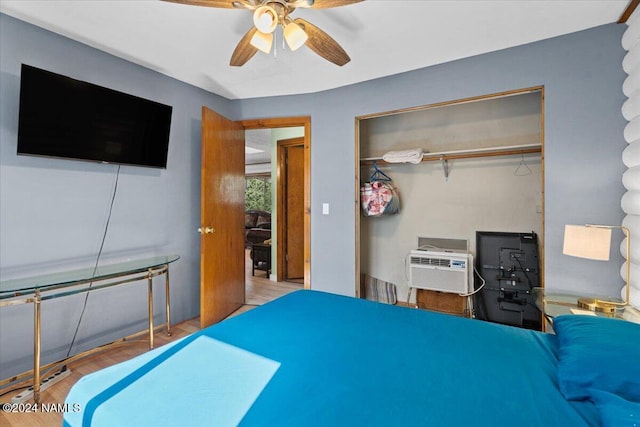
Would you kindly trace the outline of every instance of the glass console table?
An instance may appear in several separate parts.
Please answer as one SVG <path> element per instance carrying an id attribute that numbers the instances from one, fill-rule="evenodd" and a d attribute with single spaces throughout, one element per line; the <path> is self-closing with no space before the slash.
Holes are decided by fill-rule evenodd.
<path id="1" fill-rule="evenodd" d="M 157 276 L 165 274 L 166 318 L 167 335 L 171 335 L 170 318 L 169 264 L 179 259 L 179 255 L 168 255 L 117 263 L 100 266 L 94 271 L 94 267 L 23 278 L 0 281 L 0 307 L 30 303 L 34 304 L 34 344 L 33 395 L 35 403 L 39 403 L 41 387 L 40 372 L 40 353 L 41 325 L 40 308 L 43 301 L 96 290 L 146 279 L 148 284 L 148 330 L 149 348 L 153 349 L 153 298 L 152 279 Z M 29 377 L 27 373 L 0 381 L 0 386 L 10 383 L 24 377 Z"/>
<path id="2" fill-rule="evenodd" d="M 631 306 L 622 307 L 614 313 L 606 313 L 582 309 L 578 307 L 578 300 L 581 296 L 575 295 L 546 292 L 541 287 L 537 287 L 532 290 L 533 299 L 537 308 L 543 313 L 547 323 L 545 330 L 552 330 L 553 322 L 553 318 L 560 315 L 569 314 L 576 314 L 593 315 L 601 317 L 610 317 L 617 318 L 637 323 L 640 323 L 640 311 Z"/>

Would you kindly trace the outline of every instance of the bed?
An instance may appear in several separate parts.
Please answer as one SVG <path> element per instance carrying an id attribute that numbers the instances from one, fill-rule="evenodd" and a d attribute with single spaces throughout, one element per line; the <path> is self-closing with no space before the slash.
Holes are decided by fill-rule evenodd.
<path id="1" fill-rule="evenodd" d="M 562 316 L 555 319 L 556 335 L 303 289 L 137 357 L 83 377 L 71 389 L 64 403 L 77 410 L 64 413 L 64 426 L 170 426 L 175 425 L 256 426 L 416 426 L 623 426 L 619 420 L 640 420 L 640 372 L 613 365 L 620 357 L 629 365 L 640 365 L 640 326 L 619 320 L 580 316 Z M 606 374 L 584 374 L 585 364 Z M 624 343 L 612 349 L 612 337 Z"/>

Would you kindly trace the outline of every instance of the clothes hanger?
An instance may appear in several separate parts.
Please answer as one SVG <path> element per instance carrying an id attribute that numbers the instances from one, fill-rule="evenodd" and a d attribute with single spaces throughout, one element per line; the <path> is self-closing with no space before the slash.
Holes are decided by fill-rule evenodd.
<path id="1" fill-rule="evenodd" d="M 382 171 L 378 168 L 376 161 L 373 161 L 373 165 L 374 171 L 371 175 L 370 177 L 370 181 L 385 181 L 389 182 L 393 180 L 392 179 Z"/>
<path id="2" fill-rule="evenodd" d="M 515 176 L 524 176 L 529 175 L 533 173 L 532 171 L 527 164 L 524 156 L 524 152 L 521 153 L 522 156 L 521 160 L 517 168 L 514 173 Z"/>

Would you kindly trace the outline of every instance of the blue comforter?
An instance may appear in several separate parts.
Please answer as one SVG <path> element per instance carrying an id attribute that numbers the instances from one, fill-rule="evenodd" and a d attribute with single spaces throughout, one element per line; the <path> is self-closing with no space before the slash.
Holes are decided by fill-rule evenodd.
<path id="1" fill-rule="evenodd" d="M 557 356 L 556 336 L 550 334 L 313 291 L 298 291 L 131 360 L 83 377 L 71 390 L 65 402 L 81 410 L 65 414 L 64 425 L 123 426 L 207 425 L 286 426 L 492 426 L 581 426 L 598 425 L 598 418 L 591 402 L 567 402 L 559 391 L 556 378 Z"/>

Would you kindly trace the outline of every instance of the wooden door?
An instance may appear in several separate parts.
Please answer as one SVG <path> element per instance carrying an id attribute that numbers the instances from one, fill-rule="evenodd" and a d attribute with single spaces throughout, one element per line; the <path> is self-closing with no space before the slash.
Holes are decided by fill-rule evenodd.
<path id="1" fill-rule="evenodd" d="M 244 212 L 244 128 L 239 124 L 229 120 L 204 106 L 202 112 L 202 158 L 201 181 L 201 263 L 200 322 L 202 328 L 222 320 L 245 303 Z"/>
<path id="2" fill-rule="evenodd" d="M 281 236 L 285 237 L 281 243 L 283 252 L 283 280 L 290 280 L 304 279 L 304 156 L 304 138 L 295 138 L 287 140 L 280 141 L 282 173 L 281 178 L 283 217 Z"/>

